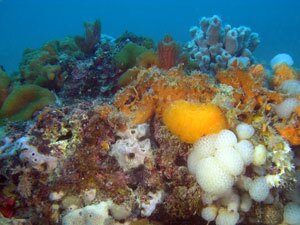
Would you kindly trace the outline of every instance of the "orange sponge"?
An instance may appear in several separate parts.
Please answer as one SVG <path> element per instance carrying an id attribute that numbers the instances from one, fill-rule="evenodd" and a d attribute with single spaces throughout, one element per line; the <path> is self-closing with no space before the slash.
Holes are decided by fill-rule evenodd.
<path id="1" fill-rule="evenodd" d="M 193 143 L 203 136 L 206 135 L 219 132 L 220 130 L 225 129 L 227 124 L 226 119 L 224 115 L 220 109 L 215 105 L 209 103 L 207 104 L 199 104 L 186 101 L 182 100 L 179 100 L 174 102 L 167 107 L 163 113 L 163 120 L 165 124 L 171 132 L 177 136 L 181 141 L 188 143 Z"/>

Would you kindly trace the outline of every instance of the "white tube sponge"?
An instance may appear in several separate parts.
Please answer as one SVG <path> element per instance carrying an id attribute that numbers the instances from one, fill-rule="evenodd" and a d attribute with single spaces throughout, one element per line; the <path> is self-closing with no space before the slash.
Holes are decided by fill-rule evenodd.
<path id="1" fill-rule="evenodd" d="M 209 222 L 214 221 L 217 215 L 218 209 L 215 205 L 210 205 L 212 206 L 208 206 L 202 209 L 201 213 L 201 217 L 205 220 Z"/>
<path id="2" fill-rule="evenodd" d="M 209 136 L 205 136 L 197 141 L 193 146 L 191 154 L 188 157 L 187 163 L 189 171 L 193 174 L 197 173 L 196 172 L 196 167 L 200 160 L 211 156 L 215 153 L 216 150 L 215 145 L 215 140 L 217 136 L 215 135 L 207 135 Z"/>
<path id="3" fill-rule="evenodd" d="M 244 162 L 244 163 L 246 166 L 250 165 L 253 161 L 254 148 L 251 142 L 247 140 L 242 140 L 238 142 L 234 147 L 239 153 Z"/>
<path id="4" fill-rule="evenodd" d="M 227 207 L 227 210 L 233 212 L 238 212 L 238 211 L 240 204 L 240 198 L 239 194 L 238 194 L 233 191 L 227 193 L 226 194 L 221 200 L 221 204 L 226 207 Z"/>
<path id="5" fill-rule="evenodd" d="M 241 211 L 246 212 L 248 212 L 251 208 L 252 204 L 252 200 L 250 196 L 248 195 L 250 194 L 244 193 L 243 193 L 241 197 L 241 201 L 240 206 Z"/>
<path id="6" fill-rule="evenodd" d="M 226 33 L 225 40 L 225 49 L 229 54 L 234 55 L 238 49 L 238 42 L 237 37 L 238 39 L 238 33 L 236 29 L 234 28 L 230 30 Z"/>
<path id="7" fill-rule="evenodd" d="M 275 111 L 279 118 L 283 118 L 287 119 L 291 116 L 292 112 L 296 109 L 296 107 L 300 106 L 300 101 L 295 98 L 287 98 L 282 102 L 274 107 Z"/>
<path id="8" fill-rule="evenodd" d="M 294 62 L 292 58 L 289 54 L 283 53 L 279 54 L 276 54 L 278 55 L 274 56 L 270 62 L 270 65 L 272 69 L 275 69 L 275 67 L 281 64 L 286 64 L 290 66 L 292 66 Z"/>
<path id="9" fill-rule="evenodd" d="M 228 130 L 223 130 L 219 132 L 217 138 L 216 137 L 216 142 L 215 144 L 216 148 L 222 148 L 228 146 L 232 147 L 233 146 L 236 144 L 237 144 L 237 139 L 235 135 L 232 131 Z"/>
<path id="10" fill-rule="evenodd" d="M 233 185 L 234 181 L 233 177 L 228 174 L 222 170 L 219 166 L 219 164 L 215 158 L 213 157 L 210 157 L 200 160 L 197 166 L 196 179 L 198 183 L 204 191 L 210 194 L 219 196 L 226 192 L 226 191 L 230 190 Z"/>
<path id="11" fill-rule="evenodd" d="M 300 81 L 292 79 L 288 80 L 287 80 L 283 82 L 279 88 L 282 92 L 287 94 L 294 95 L 300 94 Z"/>
<path id="12" fill-rule="evenodd" d="M 239 140 L 248 139 L 249 139 L 254 135 L 255 131 L 253 127 L 253 126 L 250 125 L 245 123 L 241 123 L 237 125 L 236 129 L 237 135 L 239 139 Z"/>
<path id="13" fill-rule="evenodd" d="M 300 224 L 300 206 L 293 202 L 289 202 L 284 208 L 284 212 L 283 217 L 284 217 L 284 221 L 289 224 L 292 225 Z"/>
<path id="14" fill-rule="evenodd" d="M 221 33 L 221 28 L 222 22 L 220 18 L 216 15 L 214 15 L 210 20 L 208 29 L 207 30 L 207 41 L 209 45 L 213 45 L 218 43 L 220 39 Z"/>
<path id="15" fill-rule="evenodd" d="M 218 162 L 218 165 L 227 173 L 233 176 L 236 176 L 241 174 L 243 170 L 244 166 L 244 162 L 239 153 L 235 148 L 231 147 L 223 147 L 225 148 L 218 149 L 215 154 L 215 157 Z"/>
<path id="16" fill-rule="evenodd" d="M 261 202 L 265 200 L 268 197 L 270 189 L 269 189 L 266 178 L 264 177 L 257 177 L 251 182 L 249 190 L 249 195 L 250 193 L 251 198 L 257 202 Z"/>
<path id="17" fill-rule="evenodd" d="M 239 219 L 239 214 L 236 212 L 231 212 L 224 208 L 221 208 L 218 213 L 218 215 L 216 219 L 216 225 L 233 225 L 237 224 L 237 223 Z"/>
<path id="18" fill-rule="evenodd" d="M 267 152 L 268 154 L 266 147 L 264 145 L 260 144 L 258 145 L 254 148 L 253 163 L 256 166 L 260 166 L 264 164 L 265 164 L 267 157 Z"/>
<path id="19" fill-rule="evenodd" d="M 259 45 L 260 41 L 258 33 L 252 32 L 250 35 L 247 48 L 252 52 L 255 50 L 258 45 Z"/>

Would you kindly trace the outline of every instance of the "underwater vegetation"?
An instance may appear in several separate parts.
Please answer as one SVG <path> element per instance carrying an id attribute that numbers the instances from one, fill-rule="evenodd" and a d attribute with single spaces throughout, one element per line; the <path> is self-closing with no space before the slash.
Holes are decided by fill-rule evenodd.
<path id="1" fill-rule="evenodd" d="M 246 27 L 232 27 L 223 23 L 218 16 L 200 19 L 200 26 L 191 28 L 192 40 L 184 44 L 178 43 L 168 34 L 157 43 L 150 39 L 127 32 L 116 38 L 103 34 L 100 21 L 84 23 L 85 34 L 48 42 L 39 49 L 25 49 L 17 76 L 10 76 L 0 69 L 0 224 L 64 225 L 153 224 L 203 225 L 207 224 L 226 225 L 244 224 L 285 225 L 296 225 L 300 223 L 300 87 L 299 70 L 293 67 L 293 59 L 287 54 L 279 54 L 271 60 L 270 66 L 261 64 L 255 60 L 254 50 L 259 43 L 258 35 Z"/>
<path id="2" fill-rule="evenodd" d="M 100 40 L 101 30 L 101 24 L 99 20 L 97 20 L 93 22 L 95 23 L 87 23 L 89 22 L 84 23 L 85 32 L 85 36 L 84 37 L 76 36 L 75 38 L 75 42 L 80 49 L 83 53 L 89 55 L 94 53 L 96 49 L 96 45 L 98 44 Z"/>

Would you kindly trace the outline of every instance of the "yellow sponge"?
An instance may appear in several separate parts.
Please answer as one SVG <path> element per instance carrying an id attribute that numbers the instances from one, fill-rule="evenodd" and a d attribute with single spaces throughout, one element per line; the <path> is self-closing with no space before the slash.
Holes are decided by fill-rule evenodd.
<path id="1" fill-rule="evenodd" d="M 226 119 L 224 115 L 218 106 L 209 103 L 205 104 L 199 104 L 186 101 L 182 100 L 178 100 L 169 105 L 163 112 L 163 120 L 168 129 L 182 141 L 188 143 L 193 143 L 203 136 L 206 135 L 219 132 L 220 130 L 225 129 L 227 124 Z"/>

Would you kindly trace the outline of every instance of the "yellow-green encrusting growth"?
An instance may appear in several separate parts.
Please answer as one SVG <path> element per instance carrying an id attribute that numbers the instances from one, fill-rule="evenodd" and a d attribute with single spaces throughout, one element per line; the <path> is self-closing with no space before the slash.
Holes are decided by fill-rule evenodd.
<path id="1" fill-rule="evenodd" d="M 8 96 L 5 100 L 0 110 L 0 120 L 7 119 L 11 121 L 21 121 L 25 120 L 30 119 L 35 111 L 41 109 L 45 106 L 49 104 L 54 103 L 55 97 L 52 92 L 47 89 L 40 87 L 36 85 L 26 84 L 28 85 L 23 85 L 15 88 Z"/>

